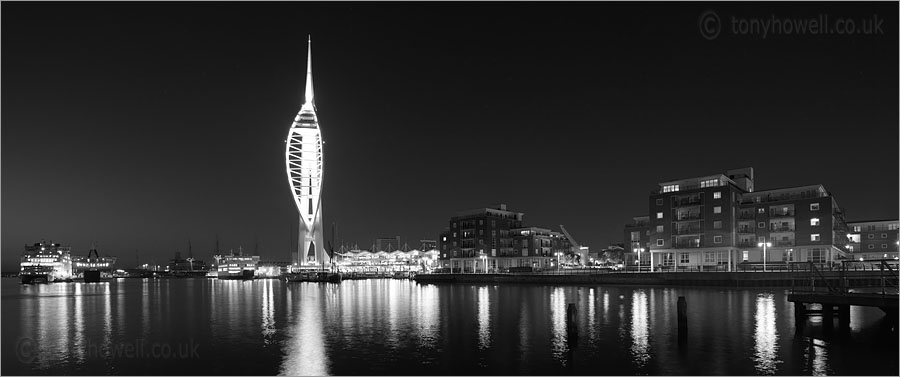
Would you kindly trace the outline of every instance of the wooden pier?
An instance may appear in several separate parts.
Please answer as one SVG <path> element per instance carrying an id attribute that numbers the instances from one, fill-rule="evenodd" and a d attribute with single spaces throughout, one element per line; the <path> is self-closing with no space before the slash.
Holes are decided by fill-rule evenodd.
<path id="1" fill-rule="evenodd" d="M 900 300 L 898 293 L 898 273 L 887 263 L 882 262 L 881 272 L 879 280 L 880 292 L 874 293 L 868 293 L 852 292 L 845 283 L 846 279 L 840 278 L 835 282 L 827 278 L 813 264 L 809 266 L 808 280 L 802 288 L 792 290 L 788 297 L 788 301 L 794 303 L 795 319 L 798 329 L 804 324 L 808 316 L 821 315 L 823 323 L 828 329 L 832 326 L 835 313 L 837 314 L 840 328 L 848 330 L 850 323 L 850 306 L 878 307 L 886 313 L 886 318 L 896 326 L 898 319 L 898 304 Z M 818 304 L 822 309 L 812 309 L 813 304 Z"/>

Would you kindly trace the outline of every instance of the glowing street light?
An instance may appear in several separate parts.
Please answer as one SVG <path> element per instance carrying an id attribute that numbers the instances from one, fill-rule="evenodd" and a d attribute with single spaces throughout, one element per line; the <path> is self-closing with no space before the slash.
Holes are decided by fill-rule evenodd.
<path id="1" fill-rule="evenodd" d="M 772 242 L 762 242 L 758 243 L 758 246 L 763 248 L 763 267 L 765 273 L 766 271 L 766 248 L 772 246 Z"/>
<path id="2" fill-rule="evenodd" d="M 555 254 L 557 258 L 557 269 L 560 269 L 561 267 L 560 262 L 560 258 L 562 254 L 562 252 L 556 252 Z"/>
<path id="3" fill-rule="evenodd" d="M 486 255 L 483 254 L 479 257 L 482 259 L 484 268 L 484 273 L 487 273 Z"/>

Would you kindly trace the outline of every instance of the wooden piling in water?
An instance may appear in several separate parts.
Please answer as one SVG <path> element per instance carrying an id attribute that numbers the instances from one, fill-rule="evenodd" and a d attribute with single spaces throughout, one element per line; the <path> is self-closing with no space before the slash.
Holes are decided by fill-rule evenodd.
<path id="1" fill-rule="evenodd" d="M 679 296 L 677 303 L 677 312 L 678 334 L 678 339 L 680 344 L 686 343 L 687 333 L 687 321 L 686 306 L 687 308 L 686 300 L 684 296 Z"/>

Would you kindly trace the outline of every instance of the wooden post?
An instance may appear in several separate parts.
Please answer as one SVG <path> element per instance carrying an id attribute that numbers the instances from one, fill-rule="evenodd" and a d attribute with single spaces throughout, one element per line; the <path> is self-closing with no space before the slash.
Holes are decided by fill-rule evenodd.
<path id="1" fill-rule="evenodd" d="M 822 316 L 823 330 L 827 332 L 833 328 L 833 304 L 826 304 L 822 303 Z"/>
<path id="2" fill-rule="evenodd" d="M 839 327 L 842 329 L 849 329 L 850 325 L 850 305 L 839 305 L 838 308 Z"/>
<path id="3" fill-rule="evenodd" d="M 678 332 L 678 336 L 679 344 L 685 344 L 687 337 L 687 327 L 686 300 L 684 296 L 679 296 L 677 303 L 677 312 Z"/>

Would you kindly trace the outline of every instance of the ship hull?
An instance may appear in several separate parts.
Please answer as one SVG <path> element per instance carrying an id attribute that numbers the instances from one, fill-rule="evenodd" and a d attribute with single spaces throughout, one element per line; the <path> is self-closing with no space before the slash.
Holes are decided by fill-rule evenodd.
<path id="1" fill-rule="evenodd" d="M 48 283 L 50 282 L 49 275 L 45 274 L 29 274 L 25 275 L 20 275 L 22 284 L 29 284 Z"/>

